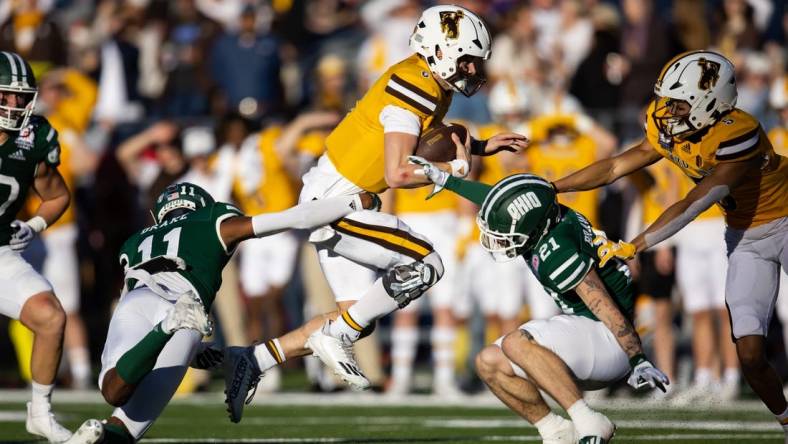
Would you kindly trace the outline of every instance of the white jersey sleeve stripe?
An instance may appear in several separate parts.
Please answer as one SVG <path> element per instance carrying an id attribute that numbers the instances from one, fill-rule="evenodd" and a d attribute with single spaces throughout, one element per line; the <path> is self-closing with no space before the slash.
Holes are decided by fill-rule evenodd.
<path id="1" fill-rule="evenodd" d="M 389 79 L 387 86 L 408 99 L 407 102 L 410 103 L 411 101 L 416 103 L 430 112 L 434 112 L 436 108 L 436 103 L 425 98 L 417 94 L 410 89 L 404 86 L 397 82 L 393 79 Z"/>
<path id="2" fill-rule="evenodd" d="M 585 276 L 593 263 L 590 259 L 587 264 L 581 262 L 575 269 L 570 276 L 563 281 L 557 285 L 558 289 L 562 291 L 567 291 L 573 288 L 579 284 Z M 580 275 L 581 279 L 577 279 Z"/>
<path id="3" fill-rule="evenodd" d="M 716 153 L 717 156 L 727 156 L 745 151 L 751 148 L 758 143 L 760 134 L 757 131 L 753 136 L 744 141 L 734 145 L 721 148 L 718 149 Z"/>
<path id="4" fill-rule="evenodd" d="M 552 272 L 549 276 L 550 280 L 555 280 L 559 275 L 576 261 L 579 257 L 578 253 L 574 253 L 570 258 Z"/>

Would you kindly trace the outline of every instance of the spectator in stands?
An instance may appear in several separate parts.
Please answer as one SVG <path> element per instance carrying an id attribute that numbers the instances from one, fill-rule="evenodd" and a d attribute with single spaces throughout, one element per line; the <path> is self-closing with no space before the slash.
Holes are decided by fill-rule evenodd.
<path id="1" fill-rule="evenodd" d="M 501 79 L 522 80 L 530 84 L 537 81 L 539 60 L 536 49 L 536 34 L 533 15 L 528 5 L 521 5 L 512 9 L 504 18 L 504 26 L 502 31 L 493 41 L 491 58 L 486 65 L 489 81 L 493 83 Z"/>
<path id="2" fill-rule="evenodd" d="M 59 28 L 38 5 L 37 0 L 23 0 L 19 1 L 10 1 L 11 9 L 10 17 L 0 27 L 0 49 L 18 53 L 28 62 L 36 73 L 41 73 L 51 68 L 65 65 L 67 53 L 63 50 L 65 43 Z"/>
<path id="3" fill-rule="evenodd" d="M 150 126 L 140 133 L 129 138 L 118 147 L 115 154 L 129 181 L 136 186 L 140 194 L 140 207 L 145 211 L 152 209 L 156 198 L 164 188 L 173 183 L 187 171 L 187 164 L 182 152 L 180 141 L 179 129 L 177 125 L 168 121 L 161 121 Z"/>
<path id="4" fill-rule="evenodd" d="M 760 36 L 754 22 L 754 9 L 744 0 L 724 0 L 723 7 L 716 11 L 716 15 L 717 29 L 713 41 L 723 54 L 727 56 L 733 56 L 737 50 L 748 49 L 752 50 L 757 49 L 760 43 Z"/>
<path id="5" fill-rule="evenodd" d="M 45 232 L 42 237 L 47 249 L 47 255 L 43 265 L 43 274 L 51 282 L 66 313 L 67 319 L 64 342 L 65 356 L 68 363 L 73 389 L 88 389 L 92 384 L 90 358 L 88 347 L 88 335 L 80 311 L 80 277 L 77 250 L 77 239 L 78 231 L 75 193 L 78 180 L 93 173 L 98 161 L 96 154 L 87 146 L 82 136 L 96 98 L 96 87 L 93 81 L 75 70 L 58 70 L 49 72 L 41 80 L 39 88 L 39 112 L 45 114 L 51 125 L 58 131 L 61 150 L 61 163 L 58 169 L 72 195 L 72 203 L 58 221 Z M 31 197 L 29 202 L 35 209 L 39 203 L 38 197 Z"/>
<path id="6" fill-rule="evenodd" d="M 682 50 L 675 33 L 670 26 L 653 11 L 653 0 L 623 0 L 624 21 L 622 29 L 621 47 L 623 78 L 620 88 L 621 101 L 620 106 L 622 120 L 628 119 L 622 133 L 625 139 L 640 137 L 643 126 L 637 121 L 642 108 L 653 96 L 654 73 L 658 73 L 667 61 Z"/>
<path id="7" fill-rule="evenodd" d="M 282 92 L 279 75 L 280 63 L 278 41 L 272 34 L 261 32 L 257 27 L 257 19 L 255 7 L 247 6 L 242 14 L 238 32 L 226 32 L 218 38 L 210 53 L 210 68 L 213 79 L 224 94 L 224 99 L 229 108 L 249 117 L 259 116 L 279 109 L 282 101 Z"/>

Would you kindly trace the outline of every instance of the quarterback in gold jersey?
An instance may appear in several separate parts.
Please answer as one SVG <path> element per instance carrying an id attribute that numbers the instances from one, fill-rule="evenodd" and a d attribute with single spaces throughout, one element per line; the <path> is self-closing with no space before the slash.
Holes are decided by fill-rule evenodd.
<path id="1" fill-rule="evenodd" d="M 559 192 L 592 189 L 609 183 L 666 157 L 697 183 L 686 196 L 668 208 L 642 233 L 629 243 L 605 241 L 598 250 L 602 264 L 613 257 L 628 259 L 677 233 L 705 210 L 717 203 L 725 215 L 728 268 L 725 290 L 737 351 L 745 379 L 788 432 L 788 408 L 779 376 L 765 358 L 765 339 L 778 288 L 780 267 L 788 271 L 788 208 L 785 197 L 788 193 L 788 159 L 776 154 L 758 121 L 744 111 L 735 108 L 737 93 L 732 62 L 719 54 L 707 50 L 680 54 L 664 67 L 655 85 L 656 100 L 648 106 L 646 137 L 641 143 L 617 156 L 594 163 L 578 172 L 556 181 L 554 185 Z"/>
<path id="2" fill-rule="evenodd" d="M 470 97 L 484 83 L 483 62 L 490 56 L 491 36 L 484 22 L 469 10 L 454 5 L 443 5 L 425 9 L 415 26 L 409 42 L 414 54 L 389 68 L 371 87 L 326 139 L 326 152 L 304 177 L 300 201 L 306 201 L 359 193 L 363 191 L 378 193 L 390 188 L 409 188 L 429 184 L 420 167 L 407 162 L 417 146 L 419 135 L 429 127 L 441 124 L 455 91 Z M 284 337 L 270 340 L 253 350 L 228 351 L 229 371 L 236 375 L 228 383 L 243 389 L 228 388 L 228 402 L 233 420 L 239 419 L 245 391 L 261 373 L 288 358 L 311 351 L 347 382 L 357 388 L 366 388 L 370 384 L 355 364 L 351 344 L 373 327 L 376 319 L 404 306 L 421 295 L 441 278 L 444 266 L 430 241 L 418 234 L 393 215 L 371 211 L 358 211 L 332 224 L 313 231 L 309 239 L 317 248 L 322 268 L 341 310 L 339 318 L 319 326 L 306 340 L 286 341 Z M 458 148 L 458 158 L 437 167 L 461 177 L 469 173 L 468 150 L 475 154 L 492 154 L 502 149 L 521 150 L 528 146 L 526 137 L 504 132 L 484 141 L 467 140 Z M 363 278 L 371 268 L 383 276 L 372 283 Z"/>

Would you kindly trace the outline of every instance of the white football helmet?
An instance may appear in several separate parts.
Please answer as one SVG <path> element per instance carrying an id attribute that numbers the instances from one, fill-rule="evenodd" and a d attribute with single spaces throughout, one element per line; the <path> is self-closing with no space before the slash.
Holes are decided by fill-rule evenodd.
<path id="1" fill-rule="evenodd" d="M 474 13 L 464 8 L 453 5 L 441 5 L 426 9 L 422 14 L 410 38 L 409 44 L 412 50 L 424 57 L 433 74 L 446 81 L 456 90 L 467 96 L 473 95 L 486 81 L 480 62 L 476 64 L 477 73 L 471 75 L 461 71 L 458 67 L 461 58 L 468 60 L 487 60 L 491 52 L 491 36 L 484 22 Z"/>
<path id="2" fill-rule="evenodd" d="M 654 89 L 658 99 L 653 116 L 656 125 L 663 134 L 670 136 L 685 136 L 712 125 L 725 113 L 734 108 L 737 100 L 734 66 L 728 59 L 717 53 L 709 51 L 693 51 L 679 55 L 666 64 L 659 76 Z M 674 101 L 686 101 L 690 106 L 689 112 L 682 115 L 675 115 L 668 110 Z"/>
<path id="3" fill-rule="evenodd" d="M 531 110 L 532 102 L 529 89 L 522 80 L 503 79 L 502 81 L 496 82 L 489 92 L 488 107 L 495 121 L 500 123 L 516 116 L 520 120 Z"/>

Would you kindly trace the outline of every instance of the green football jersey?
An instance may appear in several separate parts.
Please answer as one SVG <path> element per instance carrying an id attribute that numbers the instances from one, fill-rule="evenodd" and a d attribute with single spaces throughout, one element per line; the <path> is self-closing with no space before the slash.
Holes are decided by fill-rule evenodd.
<path id="1" fill-rule="evenodd" d="M 24 204 L 29 190 L 33 183 L 37 166 L 42 162 L 56 168 L 60 162 L 60 147 L 58 141 L 57 133 L 45 118 L 40 116 L 31 116 L 26 127 L 17 132 L 7 132 L 8 138 L 0 146 L 0 246 L 8 245 L 12 232 L 10 225 L 15 219 L 17 214 Z"/>
<path id="2" fill-rule="evenodd" d="M 175 273 L 187 281 L 189 285 L 200 297 L 208 312 L 222 283 L 222 271 L 233 254 L 233 250 L 228 250 L 219 236 L 219 226 L 222 221 L 230 217 L 243 215 L 235 206 L 224 203 L 216 203 L 208 207 L 174 217 L 159 224 L 148 227 L 133 235 L 124 243 L 119 256 L 121 264 L 125 267 L 131 267 L 155 257 L 165 255 L 179 257 L 185 261 L 187 269 L 175 272 L 156 273 L 157 281 L 159 277 L 166 281 L 168 276 L 159 276 Z M 136 282 L 130 280 L 127 284 L 129 289 L 133 289 Z M 179 286 L 178 280 L 169 279 L 175 283 L 175 289 Z"/>
<path id="3" fill-rule="evenodd" d="M 627 318 L 632 319 L 634 304 L 634 296 L 629 269 L 625 263 L 618 259 L 611 260 L 602 268 L 598 267 L 597 247 L 592 244 L 594 236 L 591 225 L 587 219 L 581 214 L 562 206 L 563 216 L 558 224 L 554 227 L 538 242 L 530 253 L 524 256 L 529 266 L 545 289 L 564 313 L 578 315 L 598 320 L 573 289 L 585 278 L 591 268 L 595 268 L 606 289 Z"/>

